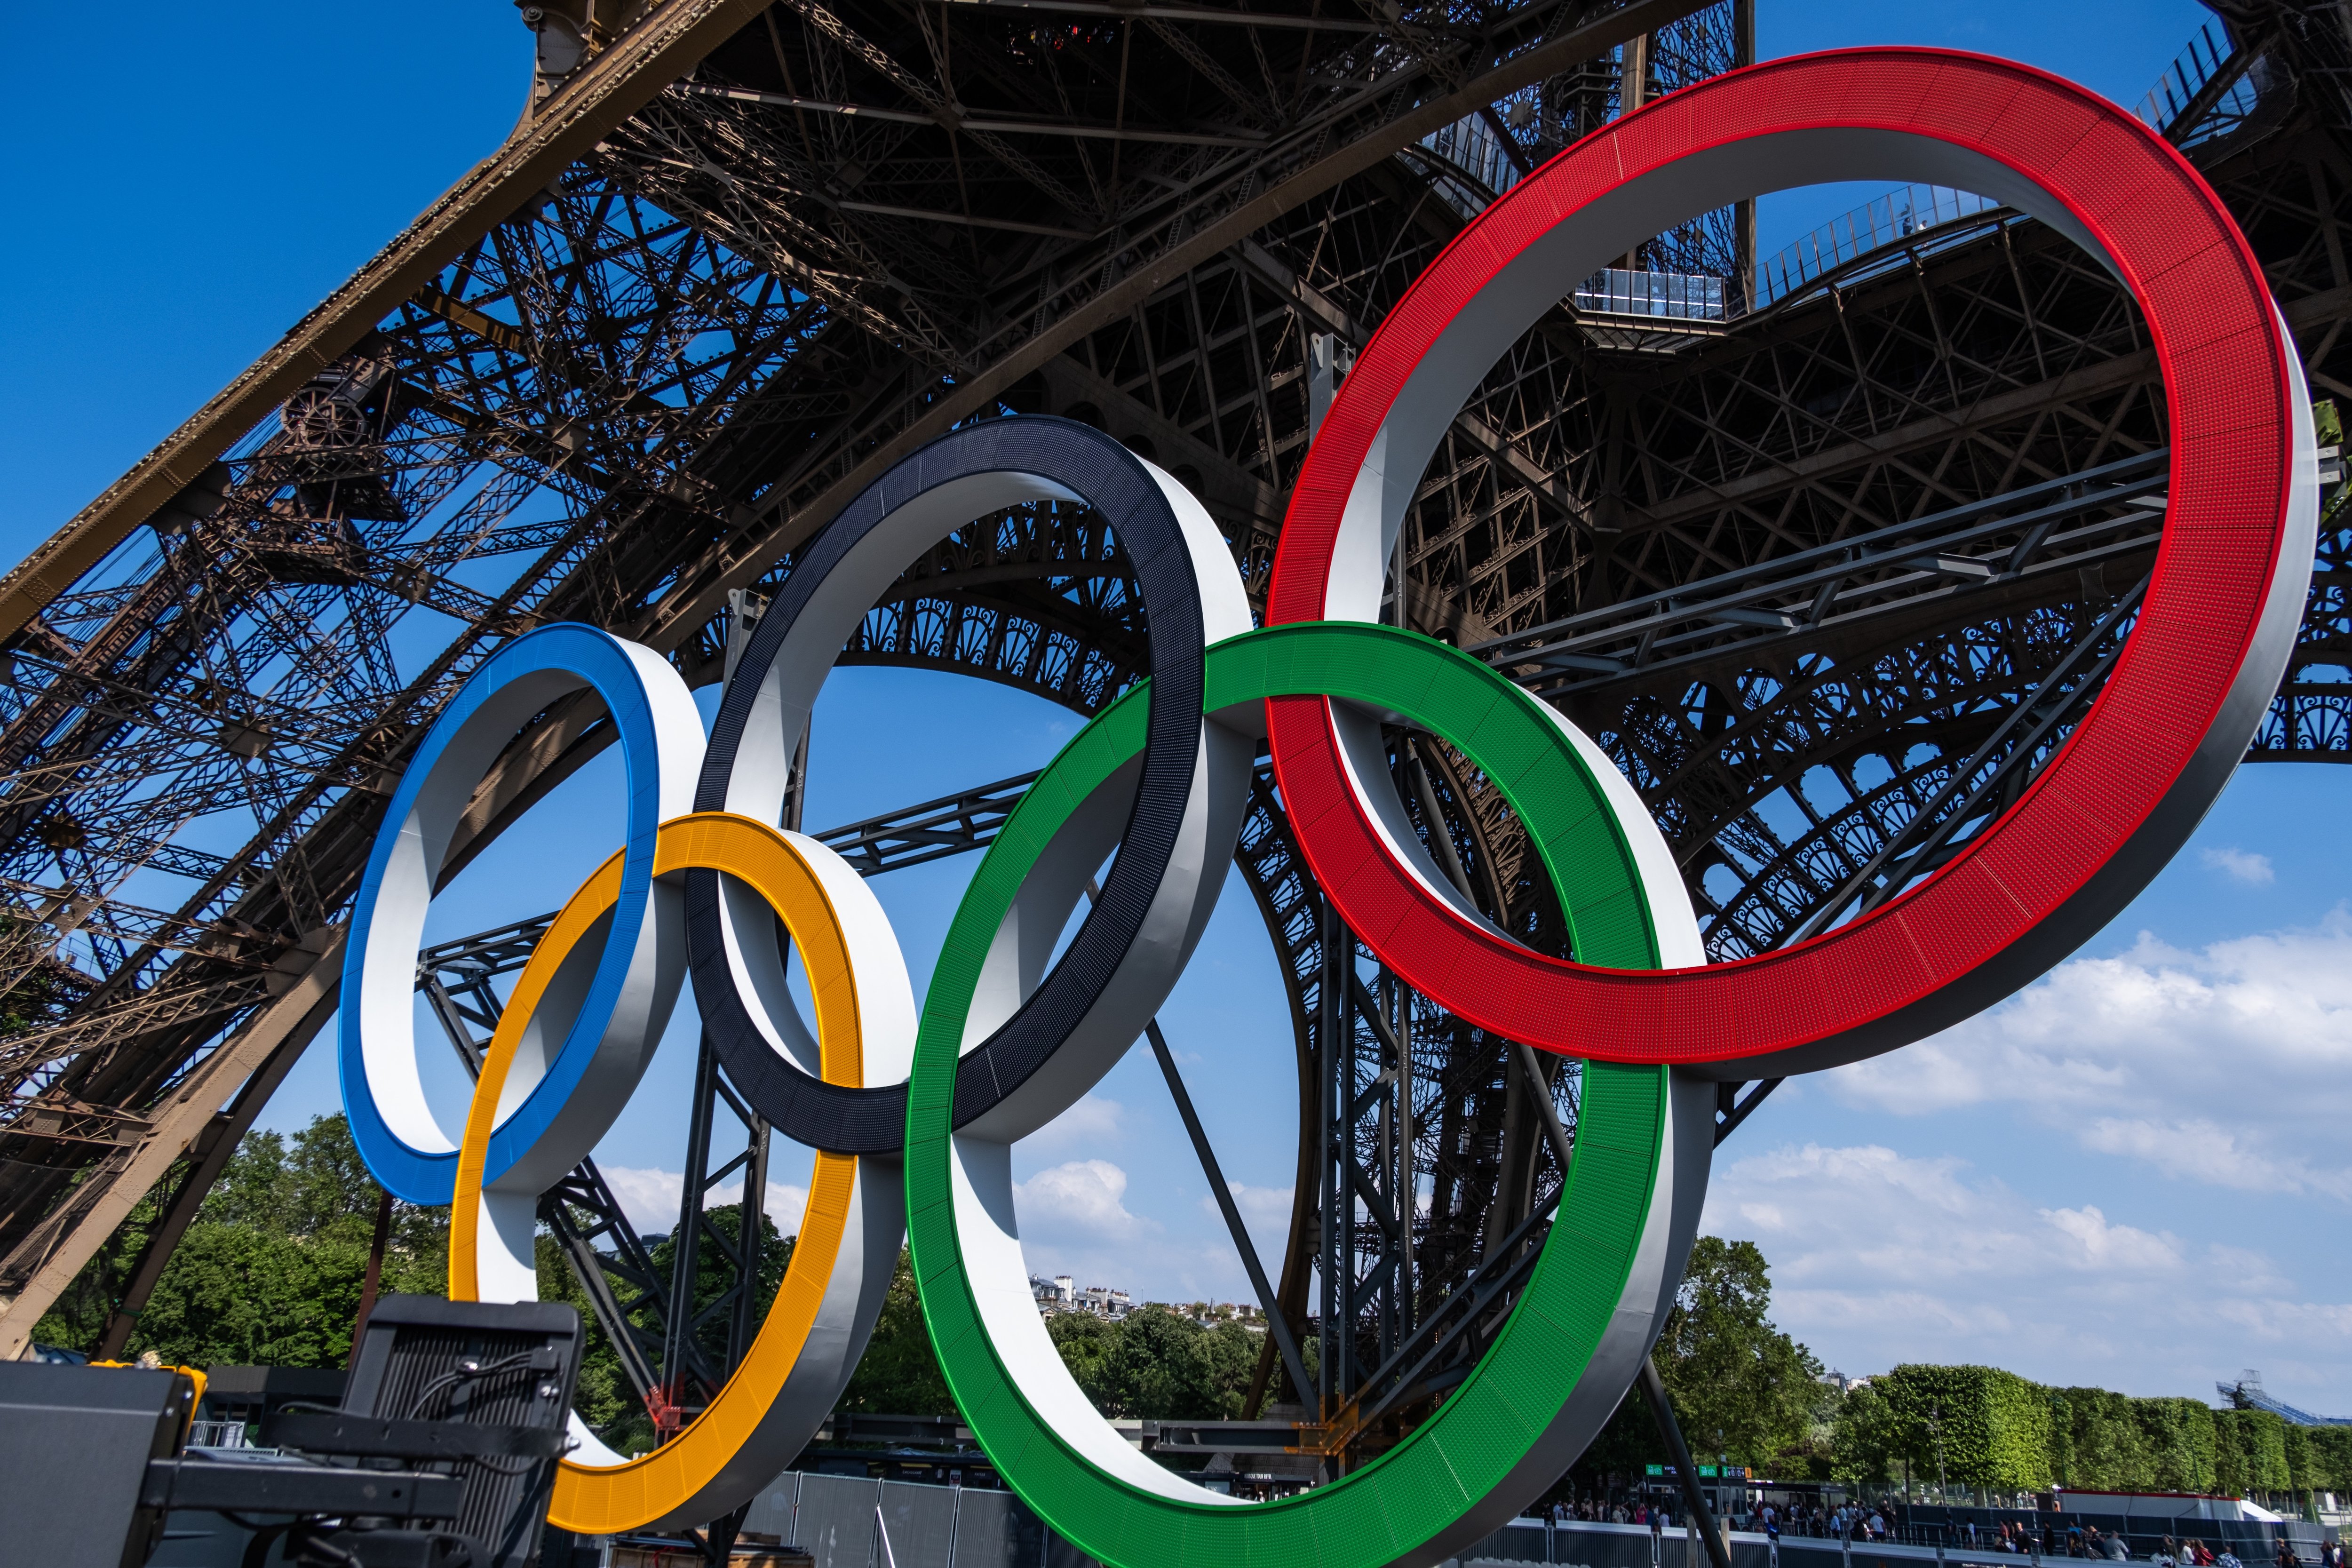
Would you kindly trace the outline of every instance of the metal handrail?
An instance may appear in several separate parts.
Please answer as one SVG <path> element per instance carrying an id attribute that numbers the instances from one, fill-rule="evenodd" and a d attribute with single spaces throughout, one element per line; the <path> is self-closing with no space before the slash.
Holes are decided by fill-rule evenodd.
<path id="1" fill-rule="evenodd" d="M 1921 234 L 1997 210 L 2000 204 L 1979 195 L 1942 185 L 1914 184 L 1898 187 L 1836 218 L 1795 241 L 1758 267 L 1757 308 L 1760 309 L 1796 293 L 1820 279 L 1864 255 L 1912 239 Z"/>

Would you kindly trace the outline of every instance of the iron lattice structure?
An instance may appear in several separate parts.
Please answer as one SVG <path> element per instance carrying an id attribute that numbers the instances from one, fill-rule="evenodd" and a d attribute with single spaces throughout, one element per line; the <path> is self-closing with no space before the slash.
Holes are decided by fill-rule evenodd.
<path id="1" fill-rule="evenodd" d="M 538 9 L 535 107 L 511 141 L 0 585 L 0 966 L 12 1005 L 0 1056 L 0 1346 L 5 1354 L 138 1200 L 162 1193 L 156 1245 L 112 1290 L 133 1310 L 235 1141 L 332 1008 L 347 906 L 404 751 L 486 653 L 533 625 L 575 617 L 647 642 L 702 685 L 802 546 L 888 463 L 961 421 L 1047 410 L 1108 429 L 1199 491 L 1260 595 L 1286 496 L 1334 378 L 1427 261 L 1521 173 L 1613 114 L 1751 57 L 1749 0 L 1328 6 L 1003 0 L 932 9 L 864 0 L 575 0 Z M 1745 207 L 1703 216 L 1645 244 L 1515 343 L 1449 428 L 1407 520 L 1394 614 L 1528 682 L 1603 740 L 1665 826 L 1718 957 L 1769 950 L 1901 888 L 2012 799 L 2095 690 L 2128 626 L 2162 524 L 2164 404 L 2144 329 L 2116 284 L 2051 231 L 2005 209 L 1906 197 L 1897 224 L 1762 267 Z M 1298 1048 L 1301 1135 L 1294 1214 L 1271 1304 L 1321 1351 L 1318 1388 L 1295 1390 L 1269 1348 L 1254 1399 L 1302 1403 L 1334 1453 L 1361 1453 L 1461 1374 L 1541 1233 L 1575 1114 L 1574 1079 L 1444 1015 L 1382 973 L 1327 913 L 1265 780 L 1238 856 L 1282 963 Z M 2318 0 L 2231 5 L 2143 110 L 2197 161 L 2253 240 L 2321 396 L 2352 393 L 2347 232 L 2352 37 Z M 1147 632 L 1120 543 L 1082 510 L 1038 505 L 976 521 L 910 565 L 851 639 L 849 659 L 963 670 L 1090 713 L 1139 675 Z M 1559 952 L 1561 923 L 1501 797 L 1445 747 L 1400 731 L 1391 752 L 1410 812 L 1470 898 L 1526 941 Z M 2252 758 L 2352 757 L 2351 526 L 2329 510 L 2299 651 Z M 475 801 L 457 867 L 608 741 L 599 711 L 567 701 L 519 734 Z M 985 843 L 1023 780 L 839 829 L 837 843 L 870 872 Z M 593 1172 L 574 1182 L 579 1267 L 649 1275 L 596 1221 Z M 529 930 L 478 938 L 458 957 L 510 969 Z M 668 1353 L 637 1334 L 633 1376 Z"/>

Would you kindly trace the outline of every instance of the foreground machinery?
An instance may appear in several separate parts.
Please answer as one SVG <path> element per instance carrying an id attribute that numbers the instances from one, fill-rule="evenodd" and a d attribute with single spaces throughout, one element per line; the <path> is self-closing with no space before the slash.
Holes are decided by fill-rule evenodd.
<path id="1" fill-rule="evenodd" d="M 116 1350 L 175 1239 L 274 1086 L 334 1009 L 351 898 L 409 747 L 488 653 L 551 620 L 588 621 L 665 652 L 691 685 L 719 681 L 800 550 L 888 465 L 947 429 L 1008 411 L 1055 413 L 1110 433 L 1202 497 L 1257 601 L 1308 438 L 1372 328 L 1471 217 L 1543 159 L 1639 102 L 1748 61 L 1752 14 L 1680 0 L 1464 11 L 992 1 L 931 8 L 677 1 L 656 6 L 530 7 L 538 70 L 516 135 L 164 445 L 0 584 L 5 979 L 17 1027 L 0 1046 L 0 1354 L 11 1354 L 136 1202 L 160 1194 L 153 1241 L 111 1292 Z M 1409 508 L 1389 617 L 1484 658 L 1600 738 L 1661 822 L 1717 959 L 1769 952 L 1885 900 L 2020 797 L 2113 666 L 2164 523 L 2166 408 L 2139 312 L 2098 264 L 2042 225 L 1966 194 L 1916 187 L 1764 258 L 1744 206 L 1659 235 L 1574 289 L 1510 350 L 1448 429 Z M 1321 1337 L 1314 1389 L 1294 1390 L 1270 1335 L 1252 1406 L 1307 1423 L 1335 1466 L 1376 1450 L 1475 1358 L 1550 1212 L 1577 1088 L 1372 965 L 1320 897 L 1263 770 L 1239 858 L 1282 962 L 1297 1035 L 1302 1129 L 1289 1242 L 1263 1290 L 1295 1338 Z M 2141 112 L 2190 155 L 2252 241 L 2320 398 L 2350 392 L 2342 185 L 2352 39 L 2332 6 L 2233 6 L 2194 42 Z M 843 657 L 977 674 L 1094 713 L 1144 670 L 1145 627 L 1124 547 L 1085 510 L 1040 504 L 1005 511 L 931 551 L 876 603 Z M 1390 754 L 1420 833 L 1487 919 L 1557 952 L 1559 914 L 1516 819 L 1456 752 L 1400 730 Z M 2338 520 L 2324 518 L 2303 636 L 2252 758 L 2340 760 L 2351 748 Z M 613 738 L 601 706 L 564 700 L 520 732 L 466 814 L 449 873 Z M 1009 779 L 822 835 L 876 873 L 985 844 L 1027 781 Z M 719 1325 L 609 1323 L 658 1426 L 741 1353 L 750 1310 Z M 545 1209 L 593 1297 L 667 1288 L 587 1164 Z M 418 981 L 469 1057 L 544 921 L 428 952 Z M 768 1133 L 706 1059 L 683 1224 L 697 1237 L 720 1108 L 740 1112 L 755 1169 Z M 1723 1092 L 1719 1136 L 1770 1089 Z"/>

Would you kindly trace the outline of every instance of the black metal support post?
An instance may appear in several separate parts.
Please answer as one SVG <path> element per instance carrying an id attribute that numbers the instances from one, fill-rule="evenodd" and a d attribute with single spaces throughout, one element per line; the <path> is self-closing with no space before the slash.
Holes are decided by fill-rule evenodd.
<path id="1" fill-rule="evenodd" d="M 1351 1159 L 1347 1118 L 1353 1040 L 1349 1024 L 1347 982 L 1352 975 L 1352 938 L 1327 900 L 1321 909 L 1322 964 L 1318 1037 L 1321 1097 L 1320 1217 L 1318 1255 L 1321 1291 L 1319 1331 L 1318 1391 L 1321 1418 L 1328 1420 L 1351 1385 L 1345 1363 L 1353 1340 L 1353 1252 L 1345 1221 L 1353 1210 L 1344 1171 Z"/>
<path id="2" fill-rule="evenodd" d="M 1724 1085 L 1727 1091 L 1714 1133 L 1714 1142 L 1718 1147 L 1784 1079 L 1775 1078 L 1762 1080 L 1743 1099 L 1737 1097 L 1737 1085 Z"/>
<path id="3" fill-rule="evenodd" d="M 683 1409 L 693 1394 L 688 1369 L 701 1359 L 696 1343 L 694 1302 L 698 1275 L 699 1244 L 717 1095 L 718 1060 L 706 1037 L 699 1045 L 678 1223 L 672 1235 L 673 1259 L 662 1371 L 670 1416 L 682 1426 Z M 667 1428 L 656 1412 L 657 1441 L 667 1442 L 677 1427 Z"/>
<path id="4" fill-rule="evenodd" d="M 1675 1421 L 1667 1394 L 1653 1358 L 1645 1357 L 1635 1384 L 1649 1406 L 1675 1468 L 1687 1507 L 1698 1523 L 1712 1568 L 1731 1568 L 1728 1553 L 1717 1522 L 1699 1486 L 1691 1454 Z"/>
<path id="5" fill-rule="evenodd" d="M 1206 1180 L 1224 1218 L 1284 1363 L 1302 1405 L 1312 1402 L 1316 1389 L 1305 1372 L 1303 1357 L 1280 1310 L 1275 1292 L 1244 1223 L 1156 1017 L 1147 1025 L 1147 1035 L 1202 1167 Z"/>
<path id="6" fill-rule="evenodd" d="M 651 1410 L 658 1380 L 646 1342 L 654 1337 L 649 1331 L 640 1328 L 619 1304 L 606 1272 L 623 1258 L 608 1259 L 596 1253 L 593 1236 L 575 1223 L 568 1203 L 572 1194 L 560 1188 L 542 1200 L 540 1213 L 564 1250 L 575 1277 L 590 1299 L 592 1310 L 605 1332 L 639 1401 Z M 649 1281 L 653 1272 L 648 1259 L 637 1272 Z M 625 1215 L 608 1228 L 625 1234 Z M 575 1172 L 568 1185 L 578 1183 L 580 1173 Z"/>
<path id="7" fill-rule="evenodd" d="M 1572 1145 L 1552 1098 L 1550 1083 L 1545 1078 L 1532 1047 L 1523 1043 L 1515 1042 L 1512 1047 L 1517 1064 L 1526 1081 L 1528 1095 L 1538 1108 L 1545 1134 L 1552 1148 L 1564 1182 L 1570 1166 Z"/>

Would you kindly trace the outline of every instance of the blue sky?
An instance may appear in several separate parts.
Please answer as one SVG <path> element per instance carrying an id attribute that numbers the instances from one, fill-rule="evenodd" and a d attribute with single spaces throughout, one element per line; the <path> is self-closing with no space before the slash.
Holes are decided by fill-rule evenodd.
<path id="1" fill-rule="evenodd" d="M 2243 770 L 2192 844 L 2128 911 L 2046 982 L 1962 1029 L 1876 1063 L 1790 1085 L 1722 1152 L 1708 1226 L 1759 1240 L 1775 1267 L 1780 1317 L 1832 1363 L 1859 1373 L 1907 1359 L 1990 1361 L 2047 1380 L 2192 1395 L 2251 1365 L 2295 1403 L 2352 1414 L 2352 1268 L 2337 1246 L 2352 1190 L 2344 1145 L 2352 1025 L 2352 917 L 2343 904 L 2349 855 L 2327 831 L 2349 780 L 2317 767 Z M 8 160 L 0 187 L 18 226 L 0 258 L 0 457 L 15 482 L 0 512 L 0 558 L 19 557 L 195 407 L 502 136 L 519 107 L 529 37 L 507 5 L 425 0 L 399 13 L 276 4 L 201 14 L 153 5 L 27 12 L 0 63 Z M 1158 1297 L 1235 1296 L 1246 1289 L 1155 1069 L 1138 1053 L 1071 1116 L 1022 1150 L 1033 1263 Z M 853 669 L 827 686 L 814 741 L 811 825 L 825 825 L 1040 765 L 1074 730 L 1072 717 L 1029 698 L 945 676 Z M 1277 1254 L 1296 1128 L 1287 1028 L 1271 950 L 1245 895 L 1233 888 L 1164 1023 L 1265 1249 Z M 1867 41 L 1936 44 L 2010 53 L 2134 104 L 2206 15 L 2194 4 L 1974 4 L 1934 8 L 1762 0 L 1759 33 L 1766 56 Z M 431 934 L 452 935 L 551 907 L 609 846 L 588 824 L 616 821 L 610 761 L 584 771 L 436 905 Z M 673 1196 L 683 1115 L 683 1037 L 676 1037 L 602 1154 L 650 1221 Z M 898 874 L 877 884 L 921 985 L 969 861 Z M 1773 248 L 1875 193 L 1820 187 L 1768 201 L 1762 237 Z M 271 1125 L 294 1125 L 338 1103 L 330 1053 L 314 1049 L 268 1112 Z M 785 1158 L 777 1176 L 787 1200 L 806 1163 Z"/>

